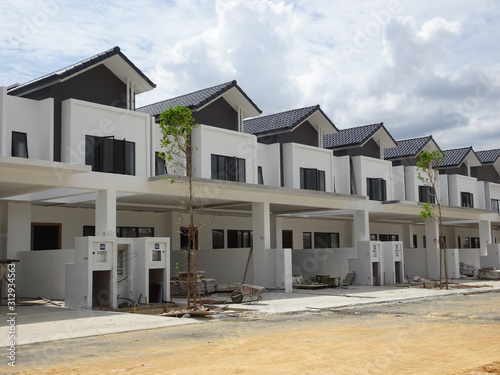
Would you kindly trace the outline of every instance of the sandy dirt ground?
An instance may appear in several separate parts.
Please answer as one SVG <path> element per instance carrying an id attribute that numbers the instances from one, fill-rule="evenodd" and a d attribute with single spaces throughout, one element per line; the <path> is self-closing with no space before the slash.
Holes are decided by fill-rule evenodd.
<path id="1" fill-rule="evenodd" d="M 369 306 L 335 310 L 271 316 L 244 314 L 237 318 L 209 319 L 207 323 L 31 345 L 18 348 L 18 365 L 13 370 L 2 366 L 0 373 L 15 374 L 261 374 L 455 374 L 459 375 L 500 374 L 500 292 L 448 297 L 437 300 Z"/>

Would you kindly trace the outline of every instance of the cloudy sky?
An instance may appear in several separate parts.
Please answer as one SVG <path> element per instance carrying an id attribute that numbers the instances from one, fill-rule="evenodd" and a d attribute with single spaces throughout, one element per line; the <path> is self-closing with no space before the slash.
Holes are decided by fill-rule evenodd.
<path id="1" fill-rule="evenodd" d="M 432 134 L 442 149 L 471 146 L 477 151 L 500 147 L 500 2 L 496 0 L 444 0 L 434 1 L 392 0 L 285 0 L 120 0 L 0 0 L 0 86 L 24 82 L 59 69 L 116 46 L 158 85 L 156 89 L 137 97 L 137 104 L 141 106 L 236 79 L 239 85 L 266 114 L 318 104 L 340 129 L 382 121 L 396 140 Z"/>

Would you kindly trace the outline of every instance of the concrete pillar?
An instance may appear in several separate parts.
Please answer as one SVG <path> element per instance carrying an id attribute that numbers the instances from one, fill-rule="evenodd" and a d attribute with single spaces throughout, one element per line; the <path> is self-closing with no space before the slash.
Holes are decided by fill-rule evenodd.
<path id="1" fill-rule="evenodd" d="M 358 210 L 354 211 L 353 218 L 353 240 L 355 252 L 354 257 L 357 257 L 357 243 L 359 242 L 370 241 L 369 215 L 367 210 Z"/>
<path id="2" fill-rule="evenodd" d="M 438 223 L 434 220 L 427 220 L 425 224 L 426 243 L 427 267 L 427 277 L 432 278 L 439 278 L 440 253 L 438 240 L 439 236 L 439 230 Z"/>
<path id="3" fill-rule="evenodd" d="M 6 201 L 2 202 L 0 202 L 0 258 L 4 259 L 7 258 L 7 231 L 8 209 L 8 205 Z"/>
<path id="4" fill-rule="evenodd" d="M 10 259 L 17 259 L 17 251 L 30 251 L 31 247 L 30 243 L 31 239 L 31 203 L 27 202 L 9 202 L 7 205 L 7 246 L 6 257 Z"/>
<path id="5" fill-rule="evenodd" d="M 97 192 L 96 196 L 95 213 L 96 217 L 95 218 L 96 227 L 95 234 L 97 236 L 116 236 L 116 190 L 101 190 Z"/>
<path id="6" fill-rule="evenodd" d="M 479 226 L 480 248 L 480 255 L 485 257 L 488 253 L 487 246 L 492 243 L 491 226 L 491 222 L 488 220 L 482 220 L 480 221 L 479 222 Z"/>
<path id="7" fill-rule="evenodd" d="M 276 249 L 282 249 L 283 247 L 282 239 L 283 222 L 283 218 L 281 217 L 276 217 L 275 219 L 275 223 L 276 243 Z"/>
<path id="8" fill-rule="evenodd" d="M 8 139 L 10 141 L 11 137 L 8 135 L 7 128 L 7 107 L 6 103 L 7 95 L 7 88 L 1 85 L 0 90 L 0 156 L 11 156 L 7 152 Z"/>
<path id="9" fill-rule="evenodd" d="M 284 252 L 283 256 L 284 266 L 284 279 L 285 293 L 292 293 L 292 249 L 285 249 Z"/>
<path id="10" fill-rule="evenodd" d="M 417 246 L 415 246 L 413 237 L 414 233 L 413 229 L 413 225 L 409 224 L 407 225 L 403 225 L 403 239 L 402 237 L 403 243 L 403 248 L 414 248 Z"/>
<path id="11" fill-rule="evenodd" d="M 252 204 L 252 218 L 253 240 L 253 282 L 254 284 L 267 287 L 267 264 L 266 257 L 267 249 L 270 249 L 270 208 L 268 202 L 257 202 Z"/>

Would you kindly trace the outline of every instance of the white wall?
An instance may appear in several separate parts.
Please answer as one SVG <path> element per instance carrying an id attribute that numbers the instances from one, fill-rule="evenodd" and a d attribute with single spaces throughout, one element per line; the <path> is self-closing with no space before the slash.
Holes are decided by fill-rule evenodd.
<path id="1" fill-rule="evenodd" d="M 394 166 L 393 169 L 393 199 L 402 201 L 407 200 L 406 198 L 405 187 L 405 167 L 403 166 Z"/>
<path id="2" fill-rule="evenodd" d="M 452 206 L 461 207 L 461 192 L 468 192 L 473 194 L 473 199 L 474 209 L 479 207 L 478 201 L 480 200 L 477 192 L 477 182 L 476 178 L 466 176 L 458 175 L 448 175 L 449 191 L 449 196 L 450 202 L 448 203 Z"/>
<path id="3" fill-rule="evenodd" d="M 491 204 L 491 199 L 496 199 L 500 200 L 500 184 L 493 183 L 489 182 L 478 181 L 478 200 L 479 208 L 482 208 L 490 210 L 492 209 Z"/>
<path id="4" fill-rule="evenodd" d="M 352 160 L 354 170 L 356 189 L 358 195 L 367 195 L 367 178 L 383 178 L 386 182 L 386 190 L 387 200 L 393 200 L 393 189 L 392 162 L 363 156 L 354 156 Z"/>
<path id="5" fill-rule="evenodd" d="M 216 278 L 216 284 L 232 284 L 236 282 L 242 282 L 249 254 L 250 249 L 209 249 L 205 250 L 200 250 L 196 252 L 196 269 L 199 271 L 205 271 L 204 278 Z M 177 250 L 171 252 L 171 274 L 175 276 L 177 271 L 187 271 L 187 255 Z M 245 280 L 245 283 L 253 283 L 253 270 L 252 261 L 250 261 Z"/>
<path id="6" fill-rule="evenodd" d="M 329 275 L 332 277 L 339 277 L 344 278 L 349 270 L 348 262 L 348 258 L 354 256 L 354 248 L 337 248 L 335 249 L 308 249 L 292 250 L 292 273 L 303 277 L 305 281 L 315 281 L 315 276 L 319 274 L 324 274 Z"/>
<path id="7" fill-rule="evenodd" d="M 62 248 L 74 248 L 74 238 L 79 237 L 83 235 L 83 226 L 88 225 L 92 226 L 95 225 L 95 209 L 55 207 L 31 206 L 31 222 L 62 223 Z M 155 237 L 166 237 L 170 236 L 170 229 L 168 213 L 129 211 L 121 210 L 117 212 L 117 226 L 142 227 L 155 227 Z"/>
<path id="8" fill-rule="evenodd" d="M 480 265 L 480 249 L 460 249 L 458 250 L 459 254 L 459 261 L 464 263 L 468 265 L 474 265 L 478 270 L 481 266 Z"/>
<path id="9" fill-rule="evenodd" d="M 135 143 L 135 176 L 149 176 L 151 158 L 150 137 L 150 115 L 118 108 L 73 99 L 69 99 L 62 102 L 62 162 L 85 165 L 85 135 L 100 136 L 112 136 L 116 139 L 129 141 Z"/>
<path id="10" fill-rule="evenodd" d="M 16 267 L 17 274 L 16 279 L 17 294 L 21 297 L 41 297 L 51 299 L 64 299 L 65 295 L 65 264 L 75 262 L 75 253 L 74 249 L 64 249 L 60 250 L 28 251 L 17 252 L 20 260 Z"/>
<path id="11" fill-rule="evenodd" d="M 314 232 L 339 233 L 340 247 L 343 248 L 352 246 L 352 221 L 331 220 L 308 218 L 290 218 L 282 217 L 282 230 L 293 230 L 293 249 L 303 249 L 303 232 L 311 232 L 312 238 L 314 239 Z M 277 247 L 275 240 L 275 231 L 271 231 L 271 237 L 272 235 L 271 247 Z M 314 249 L 314 240 L 313 240 L 312 245 Z"/>
<path id="12" fill-rule="evenodd" d="M 48 160 L 53 161 L 53 140 L 54 108 L 53 99 L 51 98 L 40 101 L 28 99 L 7 95 L 6 90 L 3 86 L 0 91 L 0 136 L 2 139 L 0 143 L 0 155 L 7 156 L 11 156 L 11 147 L 12 131 L 27 133 L 28 155 L 30 159 Z"/>
<path id="13" fill-rule="evenodd" d="M 264 184 L 277 187 L 281 186 L 281 166 L 280 145 L 279 143 L 268 145 L 260 143 L 256 143 L 257 150 L 256 154 L 257 160 L 257 166 L 262 166 Z M 258 183 L 258 180 L 255 182 Z"/>
<path id="14" fill-rule="evenodd" d="M 335 191 L 336 193 L 345 194 L 351 194 L 351 184 L 350 163 L 349 156 L 342 156 L 340 157 L 334 157 L 333 160 L 334 169 Z"/>
<path id="15" fill-rule="evenodd" d="M 294 143 L 283 144 L 283 160 L 284 186 L 292 188 L 300 189 L 300 168 L 311 168 L 320 170 L 325 172 L 325 190 L 328 192 L 333 192 L 334 167 L 333 162 L 333 154 L 330 150 Z"/>
<path id="16" fill-rule="evenodd" d="M 407 275 L 410 279 L 415 276 L 427 277 L 427 263 L 426 248 L 406 248 L 403 250 L 404 254 L 404 264 L 405 280 Z"/>
<path id="17" fill-rule="evenodd" d="M 193 130 L 192 146 L 193 148 L 193 170 L 195 177 L 211 179 L 211 155 L 213 154 L 241 158 L 245 159 L 246 182 L 258 184 L 257 173 L 257 139 L 254 135 L 223 129 L 205 125 L 200 125 Z"/>

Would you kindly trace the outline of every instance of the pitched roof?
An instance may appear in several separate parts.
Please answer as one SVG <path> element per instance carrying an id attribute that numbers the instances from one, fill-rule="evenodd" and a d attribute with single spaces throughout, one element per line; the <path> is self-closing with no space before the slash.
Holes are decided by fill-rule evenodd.
<path id="1" fill-rule="evenodd" d="M 433 140 L 432 136 L 423 136 L 425 137 L 420 137 L 402 140 L 397 141 L 397 147 L 393 148 L 389 148 L 384 150 L 384 159 L 396 159 L 408 157 L 417 157 L 427 144 Z"/>
<path id="2" fill-rule="evenodd" d="M 459 148 L 442 151 L 445 155 L 444 159 L 440 165 L 440 167 L 459 167 L 464 161 L 471 151 L 473 154 L 474 152 L 471 146 L 467 147 Z"/>
<path id="3" fill-rule="evenodd" d="M 367 125 L 345 129 L 341 129 L 338 133 L 325 135 L 323 137 L 323 147 L 329 149 L 339 148 L 349 146 L 349 147 L 353 146 L 362 145 L 381 128 L 383 128 L 383 122 L 379 123 Z"/>
<path id="4" fill-rule="evenodd" d="M 492 164 L 496 162 L 499 159 L 500 155 L 500 149 L 491 149 L 493 150 L 477 151 L 476 150 L 476 154 L 478 158 L 482 164 Z"/>
<path id="5" fill-rule="evenodd" d="M 149 90 L 157 86 L 123 54 L 118 46 L 113 48 L 88 58 L 77 63 L 35 79 L 23 84 L 11 87 L 8 91 L 9 94 L 18 96 L 28 92 L 34 91 L 47 85 L 59 82 L 66 78 L 78 73 L 102 62 L 116 55 L 120 56 L 125 62 L 150 86 Z"/>
<path id="6" fill-rule="evenodd" d="M 166 110 L 172 107 L 182 106 L 196 111 L 206 104 L 222 95 L 229 90 L 234 87 L 245 97 L 258 113 L 263 113 L 255 104 L 239 87 L 236 80 L 204 89 L 169 99 L 141 107 L 136 109 L 136 111 L 151 114 L 149 115 L 157 116 Z"/>
<path id="7" fill-rule="evenodd" d="M 319 111 L 326 121 L 337 131 L 336 127 L 321 109 L 319 105 L 307 107 L 291 110 L 269 115 L 257 117 L 250 119 L 244 120 L 243 127 L 244 132 L 257 135 L 267 134 L 287 130 L 292 130 L 306 120 L 316 112 Z"/>

